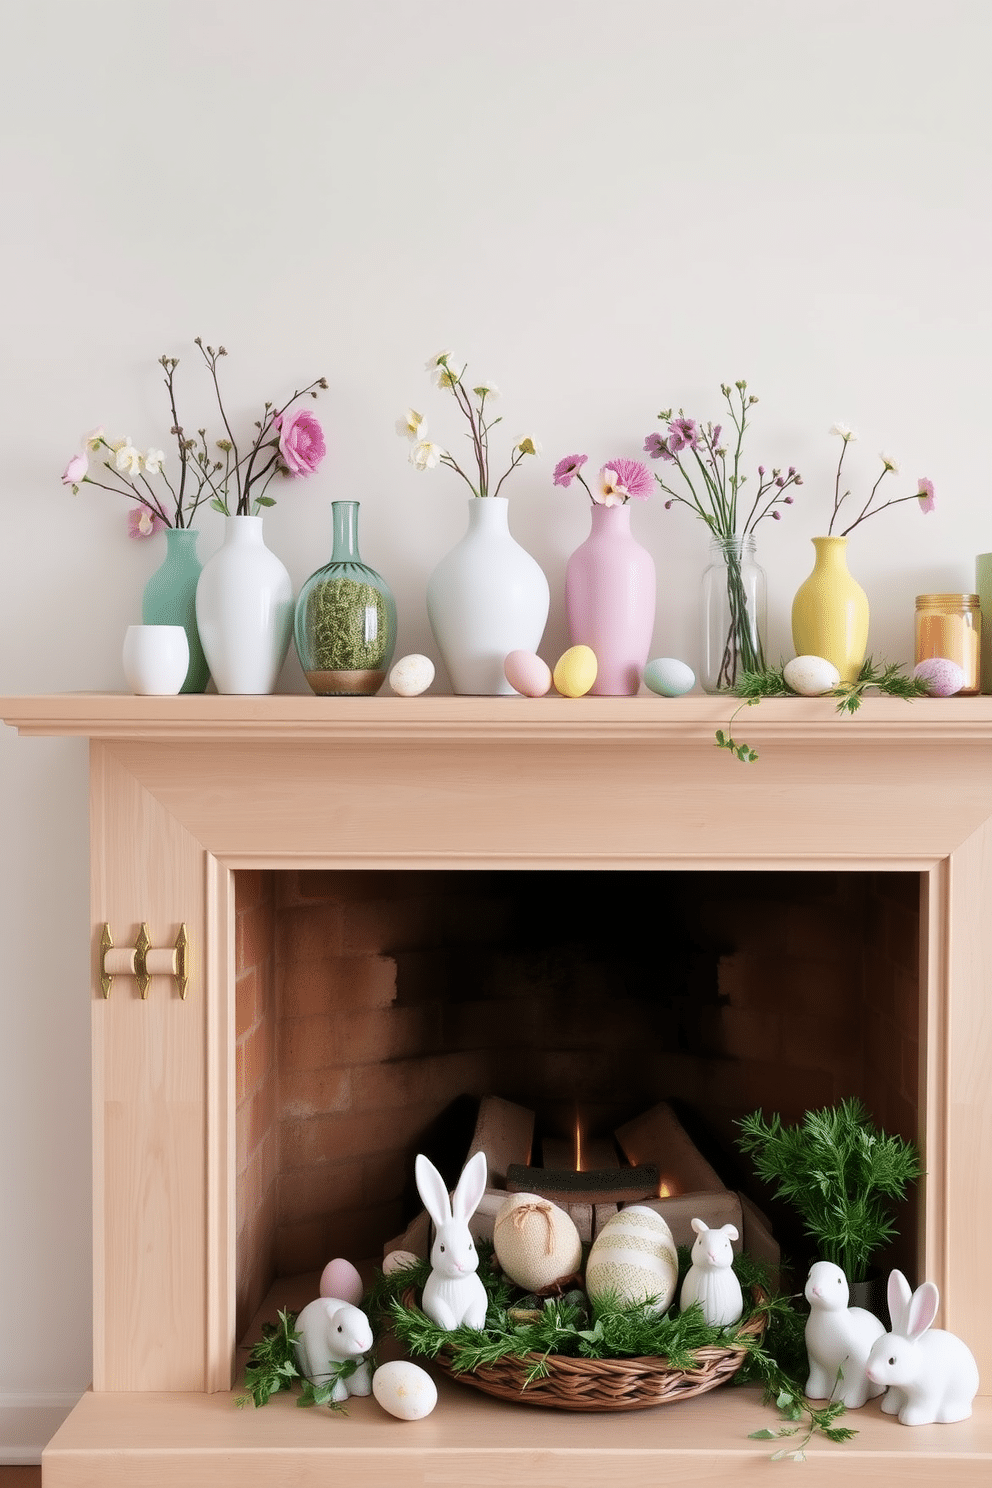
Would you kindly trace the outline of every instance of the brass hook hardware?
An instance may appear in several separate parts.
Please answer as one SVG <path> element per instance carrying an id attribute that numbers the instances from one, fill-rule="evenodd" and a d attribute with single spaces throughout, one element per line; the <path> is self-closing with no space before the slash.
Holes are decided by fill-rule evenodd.
<path id="1" fill-rule="evenodd" d="M 109 924 L 105 923 L 101 935 L 101 985 L 105 999 L 109 998 L 115 976 L 121 975 L 134 976 L 142 999 L 147 999 L 149 983 L 153 976 L 164 975 L 173 977 L 180 996 L 184 1001 L 187 995 L 190 973 L 190 951 L 189 938 L 186 923 L 181 924 L 174 949 L 156 949 L 152 947 L 147 923 L 141 923 L 134 947 L 115 948 Z"/>

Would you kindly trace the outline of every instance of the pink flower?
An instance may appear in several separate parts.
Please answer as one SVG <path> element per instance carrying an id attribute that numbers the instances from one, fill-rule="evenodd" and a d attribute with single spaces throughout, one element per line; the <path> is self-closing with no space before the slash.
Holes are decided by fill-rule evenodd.
<path id="1" fill-rule="evenodd" d="M 142 506 L 136 506 L 128 512 L 128 536 L 139 539 L 150 537 L 167 526 L 162 518 Z"/>
<path id="2" fill-rule="evenodd" d="M 928 513 L 934 510 L 935 506 L 933 482 L 927 478 L 919 478 L 917 495 L 922 513 Z"/>
<path id="3" fill-rule="evenodd" d="M 686 447 L 697 449 L 699 433 L 696 421 L 683 417 L 670 421 L 669 428 L 668 447 L 673 453 Z"/>
<path id="4" fill-rule="evenodd" d="M 85 452 L 80 452 L 71 458 L 62 476 L 62 484 L 75 486 L 82 482 L 88 471 L 88 460 Z"/>
<path id="5" fill-rule="evenodd" d="M 554 469 L 553 476 L 553 484 L 565 488 L 569 487 L 572 481 L 589 458 L 583 454 L 573 454 L 565 457 L 558 462 Z"/>
<path id="6" fill-rule="evenodd" d="M 315 472 L 326 454 L 326 446 L 320 423 L 315 416 L 305 408 L 290 415 L 277 415 L 272 424 L 279 433 L 279 453 L 285 469 L 293 476 L 307 476 Z"/>
<path id="7" fill-rule="evenodd" d="M 642 500 L 647 498 L 654 489 L 654 477 L 642 462 L 622 457 L 609 462 L 601 469 L 600 474 L 602 496 L 597 498 L 601 503 L 608 506 L 624 503 L 631 498 Z"/>
<path id="8" fill-rule="evenodd" d="M 644 443 L 643 450 L 652 458 L 661 458 L 669 462 L 674 462 L 674 456 L 670 450 L 666 441 L 659 433 L 655 432 L 648 435 Z"/>

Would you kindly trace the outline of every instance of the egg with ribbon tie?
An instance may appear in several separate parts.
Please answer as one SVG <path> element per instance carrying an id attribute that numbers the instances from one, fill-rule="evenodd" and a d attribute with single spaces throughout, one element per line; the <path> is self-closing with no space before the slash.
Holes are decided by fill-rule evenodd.
<path id="1" fill-rule="evenodd" d="M 531 1193 L 517 1193 L 509 1196 L 495 1214 L 493 1239 L 496 1257 L 505 1275 L 528 1292 L 538 1292 L 577 1272 L 581 1264 L 582 1248 L 579 1233 L 571 1217 L 562 1209 L 539 1195 Z"/>

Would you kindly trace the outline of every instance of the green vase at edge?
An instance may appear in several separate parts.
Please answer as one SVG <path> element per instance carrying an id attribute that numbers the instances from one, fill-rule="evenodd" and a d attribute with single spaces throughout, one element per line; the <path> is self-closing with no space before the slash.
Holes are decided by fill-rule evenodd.
<path id="1" fill-rule="evenodd" d="M 189 643 L 190 663 L 181 693 L 203 693 L 209 680 L 209 668 L 201 646 L 195 615 L 195 595 L 201 567 L 196 550 L 199 532 L 192 529 L 166 528 L 166 555 L 164 561 L 148 580 L 144 591 L 142 605 L 143 624 L 182 625 Z"/>

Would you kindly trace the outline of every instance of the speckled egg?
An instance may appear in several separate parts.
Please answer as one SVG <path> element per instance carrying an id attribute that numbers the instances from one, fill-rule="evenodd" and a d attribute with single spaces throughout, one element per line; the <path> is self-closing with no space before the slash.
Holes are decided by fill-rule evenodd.
<path id="1" fill-rule="evenodd" d="M 561 695 L 569 697 L 581 697 L 588 693 L 595 682 L 598 670 L 598 664 L 595 654 L 589 646 L 577 645 L 568 649 L 559 659 L 555 666 L 553 674 L 554 686 Z"/>
<path id="2" fill-rule="evenodd" d="M 334 1258 L 326 1265 L 321 1275 L 319 1293 L 320 1297 L 333 1297 L 354 1306 L 358 1306 L 363 1296 L 364 1286 L 359 1272 L 351 1262 L 343 1258 Z"/>
<path id="3" fill-rule="evenodd" d="M 652 1311 L 665 1312 L 675 1296 L 678 1276 L 677 1250 L 669 1225 L 657 1212 L 644 1206 L 632 1205 L 626 1207 L 606 1221 L 593 1243 L 589 1254 L 586 1271 L 586 1290 L 592 1302 L 614 1296 L 622 1305 L 639 1303 L 655 1297 Z"/>
<path id="4" fill-rule="evenodd" d="M 830 692 L 839 686 L 840 676 L 838 669 L 827 659 L 811 655 L 802 655 L 794 658 L 783 667 L 783 675 L 787 686 L 797 693 L 804 696 L 818 696 Z"/>
<path id="5" fill-rule="evenodd" d="M 429 1415 L 437 1403 L 437 1388 L 431 1376 L 422 1368 L 406 1360 L 395 1360 L 382 1364 L 372 1375 L 372 1392 L 377 1402 L 387 1413 L 403 1421 L 417 1421 Z"/>
<path id="6" fill-rule="evenodd" d="M 382 1271 L 384 1275 L 390 1275 L 398 1271 L 418 1265 L 421 1258 L 411 1251 L 405 1250 L 394 1250 L 385 1255 L 382 1265 Z"/>
<path id="7" fill-rule="evenodd" d="M 675 658 L 655 658 L 646 664 L 643 675 L 643 681 L 650 690 L 659 695 L 672 698 L 681 696 L 691 691 L 696 679 L 693 670 L 685 663 Z"/>
<path id="8" fill-rule="evenodd" d="M 503 1270 L 510 1279 L 527 1291 L 538 1292 L 578 1270 L 581 1263 L 582 1248 L 579 1233 L 571 1217 L 562 1209 L 537 1194 L 517 1193 L 509 1196 L 494 1217 L 494 1244 L 496 1256 Z"/>
<path id="9" fill-rule="evenodd" d="M 401 696 L 417 696 L 426 691 L 434 680 L 435 668 L 430 658 L 421 654 L 414 653 L 404 656 L 393 664 L 388 676 L 388 683 L 393 692 Z"/>
<path id="10" fill-rule="evenodd" d="M 552 673 L 547 664 L 536 654 L 520 649 L 509 652 L 504 661 L 504 673 L 508 682 L 517 692 L 530 697 L 544 697 L 552 687 Z"/>
<path id="11" fill-rule="evenodd" d="M 913 676 L 924 681 L 928 694 L 935 697 L 947 697 L 959 692 L 966 682 L 966 674 L 963 668 L 951 659 L 940 657 L 934 657 L 923 660 L 915 666 Z"/>

